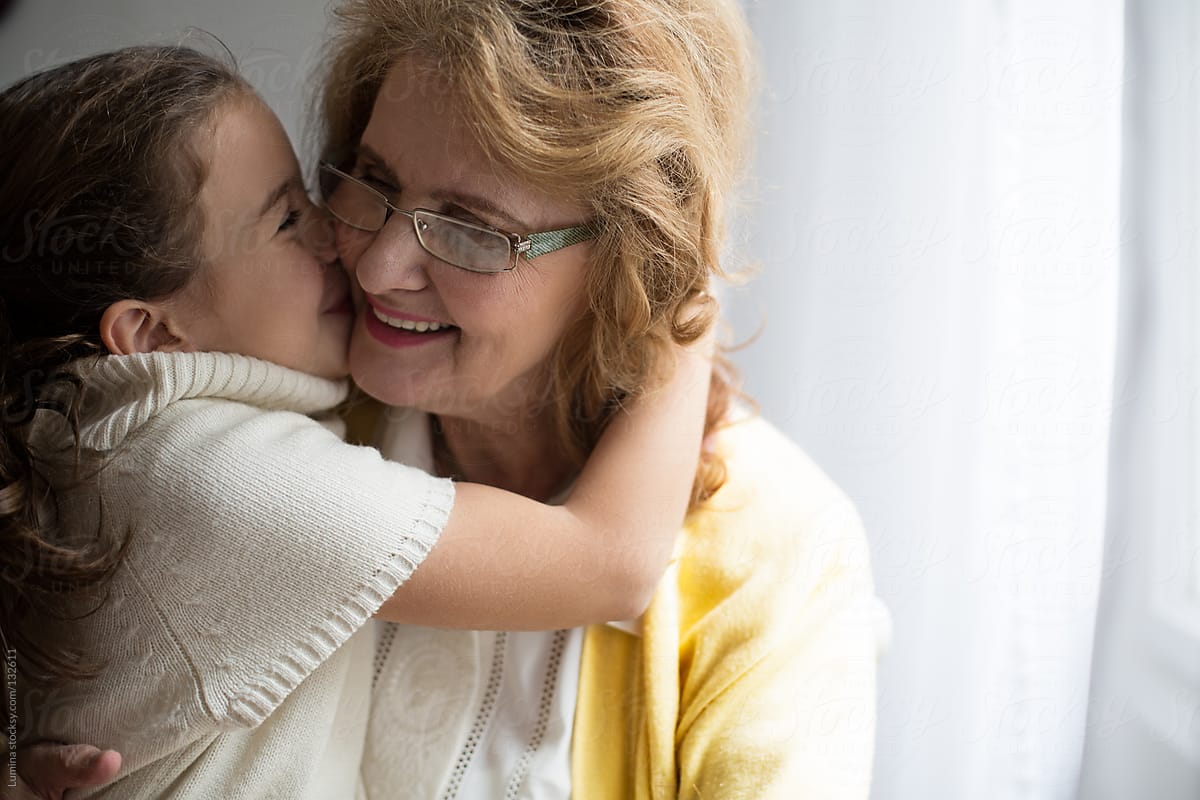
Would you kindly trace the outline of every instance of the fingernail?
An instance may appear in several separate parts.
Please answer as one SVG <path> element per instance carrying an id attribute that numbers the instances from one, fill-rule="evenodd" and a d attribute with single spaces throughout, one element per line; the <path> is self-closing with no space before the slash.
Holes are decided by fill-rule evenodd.
<path id="1" fill-rule="evenodd" d="M 87 769 L 93 766 L 102 755 L 102 751 L 94 747 L 87 747 L 85 748 L 80 748 L 67 759 L 68 765 L 72 767 L 83 769 Z"/>

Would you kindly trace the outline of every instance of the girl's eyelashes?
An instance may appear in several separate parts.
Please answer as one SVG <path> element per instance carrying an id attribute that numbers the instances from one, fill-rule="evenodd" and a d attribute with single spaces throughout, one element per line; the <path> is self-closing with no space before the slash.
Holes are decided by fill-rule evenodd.
<path id="1" fill-rule="evenodd" d="M 281 233 L 294 228 L 303 216 L 303 211 L 299 209 L 290 209 L 276 231 Z"/>
<path id="2" fill-rule="evenodd" d="M 309 211 L 316 207 L 306 193 L 296 193 L 292 200 L 293 204 L 288 210 L 277 231 L 279 233 L 295 229 Z"/>

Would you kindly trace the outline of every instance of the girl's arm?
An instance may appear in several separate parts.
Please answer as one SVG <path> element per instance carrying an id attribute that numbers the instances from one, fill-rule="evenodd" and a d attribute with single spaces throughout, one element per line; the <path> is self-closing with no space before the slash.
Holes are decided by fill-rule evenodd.
<path id="1" fill-rule="evenodd" d="M 438 542 L 410 579 L 383 604 L 376 617 L 430 625 L 509 629 L 547 629 L 635 616 L 642 611 L 668 559 L 688 502 L 699 452 L 711 365 L 706 351 L 683 353 L 673 379 L 659 391 L 644 397 L 613 420 L 584 469 L 565 507 L 552 507 L 489 486 L 458 484 L 455 504 Z M 327 618 L 328 609 L 262 590 L 263 578 L 290 563 L 294 574 L 288 585 L 300 587 L 318 579 L 320 560 L 336 561 L 337 556 L 321 550 L 337 547 L 341 538 L 333 533 L 326 539 L 300 540 L 288 554 L 280 556 L 277 545 L 245 556 L 249 573 L 223 576 L 227 596 L 244 587 L 245 600 L 227 599 L 200 610 L 198 619 L 212 626 L 223 615 L 286 622 L 305 631 Z M 121 761 L 117 753 L 84 746 L 45 743 L 24 750 L 18 757 L 19 772 L 36 798 L 60 798 L 64 790 L 99 785 L 112 779 Z M 245 640 L 223 637 L 207 640 L 229 662 L 241 665 L 233 685 L 256 684 L 257 666 L 279 661 L 275 643 L 288 637 L 263 635 L 266 625 L 253 624 L 257 635 Z M 167 480 L 182 496 L 186 516 L 202 517 L 216 495 L 182 477 L 189 473 L 172 458 L 170 469 L 181 470 L 179 481 Z M 353 507 L 378 495 L 373 483 L 359 497 L 325 496 L 318 508 L 342 500 L 327 520 L 342 520 L 351 529 L 372 522 L 370 516 L 351 523 Z M 311 485 L 326 467 L 322 448 L 305 437 Z M 240 531 L 227 544 L 244 549 L 258 539 L 242 540 L 235 507 L 215 532 Z M 335 640 L 310 642 L 302 650 L 322 656 L 345 640 L 344 630 Z M 207 592 L 187 584 L 179 588 L 184 600 L 211 595 L 211 574 L 205 577 Z M 300 471 L 294 467 L 279 471 L 280 485 L 290 485 Z M 288 518 L 289 501 L 266 515 L 271 520 Z M 295 508 L 305 508 L 304 497 L 286 497 Z M 171 584 L 185 583 L 191 572 L 184 570 Z M 279 544 L 272 525 L 264 542 Z M 345 452 L 343 443 L 329 443 L 330 452 Z M 306 675 L 298 670 L 284 691 Z M 76 755 L 100 755 L 93 761 L 77 760 Z M 210 463 L 213 453 L 203 452 L 199 459 Z M 260 448 L 270 452 L 274 437 Z M 196 645 L 192 652 L 212 654 Z M 349 484 L 333 484 L 346 493 Z M 213 549 L 207 540 L 200 552 Z M 369 463 L 357 464 L 367 474 Z M 234 463 L 234 450 L 225 463 Z"/>
<path id="2" fill-rule="evenodd" d="M 552 629 L 636 617 L 645 609 L 668 561 L 687 508 L 699 458 L 711 370 L 710 339 L 680 352 L 674 374 L 662 388 L 639 398 L 628 410 L 621 410 L 607 427 L 564 505 L 550 506 L 513 493 L 477 484 L 457 483 L 454 508 L 438 542 L 415 573 L 374 614 L 380 619 L 439 627 L 506 629 Z"/>

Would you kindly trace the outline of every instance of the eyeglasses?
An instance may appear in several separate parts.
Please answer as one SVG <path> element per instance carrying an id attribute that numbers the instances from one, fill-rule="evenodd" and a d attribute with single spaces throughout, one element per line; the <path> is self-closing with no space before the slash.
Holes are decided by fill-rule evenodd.
<path id="1" fill-rule="evenodd" d="M 451 265 L 474 272 L 497 273 L 515 269 L 520 255 L 529 260 L 596 237 L 596 231 L 587 225 L 529 234 L 524 236 L 461 220 L 425 209 L 404 210 L 393 205 L 384 194 L 361 180 L 328 163 L 321 163 L 321 186 L 325 207 L 339 220 L 354 229 L 374 233 L 382 229 L 394 213 L 411 218 L 418 242 L 427 253 Z"/>

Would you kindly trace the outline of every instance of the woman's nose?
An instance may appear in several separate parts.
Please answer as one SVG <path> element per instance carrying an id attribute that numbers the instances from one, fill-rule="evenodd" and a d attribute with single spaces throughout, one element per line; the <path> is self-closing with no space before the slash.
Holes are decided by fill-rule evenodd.
<path id="1" fill-rule="evenodd" d="M 359 254 L 352 270 L 356 275 L 359 285 L 368 293 L 379 295 L 392 291 L 419 291 L 430 285 L 426 267 L 429 257 L 418 242 L 410 220 L 397 215 L 389 220 Z"/>

